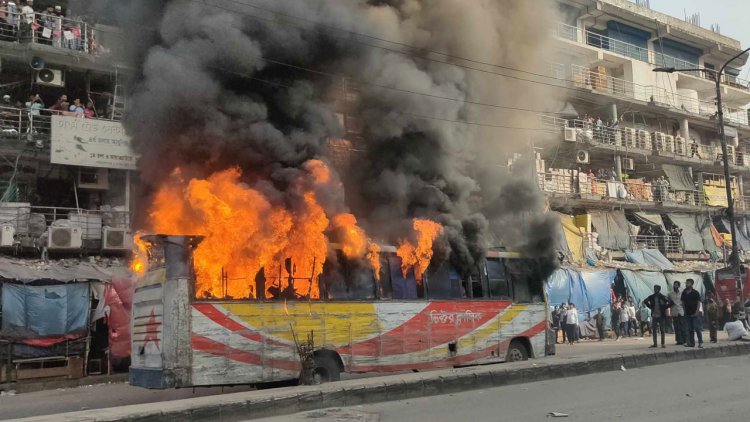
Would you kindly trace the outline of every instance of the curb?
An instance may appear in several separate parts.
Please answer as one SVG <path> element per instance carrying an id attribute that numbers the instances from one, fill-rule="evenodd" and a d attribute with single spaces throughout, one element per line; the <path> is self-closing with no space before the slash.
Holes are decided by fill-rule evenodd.
<path id="1" fill-rule="evenodd" d="M 416 373 L 350 380 L 316 386 L 306 386 L 247 392 L 172 401 L 75 412 L 18 419 L 27 422 L 56 421 L 60 422 L 75 421 L 99 422 L 112 421 L 147 422 L 168 420 L 191 421 L 238 421 L 279 416 L 327 408 L 359 405 L 431 396 L 597 373 L 621 370 L 622 365 L 627 369 L 640 368 L 695 359 L 705 359 L 737 356 L 750 353 L 750 343 L 729 343 L 702 349 L 689 349 L 658 351 L 590 359 L 573 359 L 569 362 L 557 362 L 545 363 L 543 359 L 521 362 Z"/>

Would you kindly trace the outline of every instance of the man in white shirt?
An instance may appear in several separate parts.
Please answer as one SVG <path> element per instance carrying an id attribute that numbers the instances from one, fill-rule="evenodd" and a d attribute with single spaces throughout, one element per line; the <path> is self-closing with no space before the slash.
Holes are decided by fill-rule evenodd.
<path id="1" fill-rule="evenodd" d="M 570 303 L 570 307 L 566 314 L 566 324 L 567 334 L 568 340 L 571 345 L 577 340 L 578 320 L 578 312 L 573 303 Z"/>
<path id="2" fill-rule="evenodd" d="M 681 284 L 678 280 L 673 283 L 673 290 L 668 295 L 669 299 L 675 304 L 671 309 L 671 317 L 674 330 L 676 345 L 684 345 L 686 338 L 684 318 L 684 310 L 682 305 L 681 296 L 682 292 L 680 288 Z"/>
<path id="3" fill-rule="evenodd" d="M 21 41 L 31 41 L 33 37 L 32 26 L 34 21 L 35 15 L 33 7 L 33 0 L 27 0 L 25 5 L 21 8 L 20 37 Z"/>

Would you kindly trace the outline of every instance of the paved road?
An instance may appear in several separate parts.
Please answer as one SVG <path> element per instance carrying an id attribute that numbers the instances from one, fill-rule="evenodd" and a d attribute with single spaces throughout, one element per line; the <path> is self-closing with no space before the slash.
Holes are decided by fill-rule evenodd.
<path id="1" fill-rule="evenodd" d="M 750 421 L 750 356 L 739 356 L 730 358 L 698 360 L 617 372 L 605 373 L 440 396 L 348 408 L 329 409 L 276 418 L 262 419 L 261 422 L 373 422 L 418 421 L 443 422 L 469 421 L 473 422 L 494 421 L 552 421 L 547 416 L 551 411 L 570 415 L 562 420 L 576 421 L 701 422 L 707 421 L 740 422 Z"/>
<path id="2" fill-rule="evenodd" d="M 112 407 L 134 404 L 150 403 L 204 396 L 226 393 L 232 393 L 252 390 L 251 387 L 204 388 L 175 390 L 148 390 L 123 384 L 107 384 L 93 386 L 26 393 L 13 396 L 0 396 L 0 420 L 60 413 L 65 412 Z M 556 359 L 565 359 L 582 356 L 602 356 L 627 354 L 644 351 L 650 343 L 649 339 L 632 338 L 619 341 L 590 342 L 586 341 L 573 345 L 558 345 Z M 371 377 L 377 374 L 343 376 L 349 378 Z"/>

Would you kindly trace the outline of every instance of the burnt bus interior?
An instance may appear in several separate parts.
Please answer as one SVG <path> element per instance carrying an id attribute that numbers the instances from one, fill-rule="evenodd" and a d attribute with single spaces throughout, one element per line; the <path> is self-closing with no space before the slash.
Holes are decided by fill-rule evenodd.
<path id="1" fill-rule="evenodd" d="M 196 300 L 252 300 L 267 301 L 290 300 L 320 300 L 343 301 L 370 300 L 415 300 L 426 299 L 443 300 L 478 299 L 511 300 L 518 303 L 544 303 L 543 278 L 536 275 L 537 264 L 534 259 L 521 258 L 505 253 L 489 252 L 485 260 L 468 275 L 463 277 L 446 261 L 430 264 L 421 282 L 416 279 L 411 269 L 404 277 L 401 267 L 401 261 L 392 247 L 384 247 L 380 254 L 380 277 L 376 278 L 370 266 L 362 260 L 347 259 L 341 251 L 336 251 L 334 257 L 329 257 L 324 265 L 322 274 L 316 279 L 306 276 L 297 278 L 296 273 L 308 273 L 308 271 L 297 271 L 296 265 L 288 259 L 284 263 L 285 273 L 293 275 L 282 282 L 281 269 L 277 277 L 266 277 L 263 268 L 253 277 L 240 277 L 230 274 L 222 274 L 222 283 L 244 281 L 251 283 L 252 297 L 236 298 L 226 295 L 207 297 L 200 297 L 193 293 Z M 152 269 L 164 264 L 163 245 L 154 242 L 149 250 L 149 264 Z M 312 289 L 312 283 L 318 283 L 320 298 L 310 298 L 309 293 Z"/>

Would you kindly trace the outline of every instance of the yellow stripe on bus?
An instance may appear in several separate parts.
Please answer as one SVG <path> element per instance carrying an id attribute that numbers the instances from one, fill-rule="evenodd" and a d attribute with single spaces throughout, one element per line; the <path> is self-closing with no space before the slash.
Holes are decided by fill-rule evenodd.
<path id="1" fill-rule="evenodd" d="M 512 305 L 511 308 L 502 313 L 499 317 L 487 322 L 484 327 L 477 331 L 473 331 L 469 333 L 469 337 L 462 338 L 458 343 L 459 350 L 468 347 L 473 347 L 478 340 L 481 340 L 493 334 L 500 332 L 505 325 L 506 325 L 522 312 L 527 309 L 527 305 Z"/>

